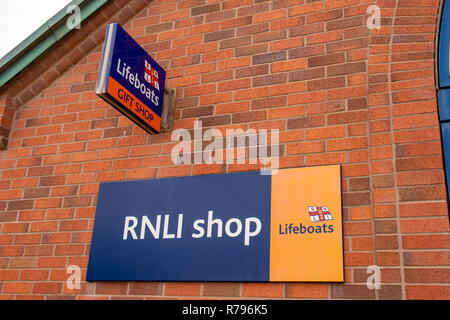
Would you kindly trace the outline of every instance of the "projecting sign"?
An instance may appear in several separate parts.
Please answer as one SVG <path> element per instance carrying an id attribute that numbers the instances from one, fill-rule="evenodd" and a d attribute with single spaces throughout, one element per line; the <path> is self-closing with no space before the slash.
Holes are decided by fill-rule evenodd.
<path id="1" fill-rule="evenodd" d="M 107 26 L 106 36 L 104 46 L 99 78 L 97 84 L 96 93 L 106 101 L 149 133 L 159 133 L 160 131 L 162 109 L 164 94 L 164 89 L 166 73 L 164 69 L 155 62 L 149 54 L 118 24 L 114 23 Z"/>
<path id="2" fill-rule="evenodd" d="M 273 175 L 260 175 L 259 171 L 120 182 L 102 183 L 100 187 L 87 272 L 87 281 L 279 281 L 344 282 L 340 170 L 340 165 L 315 167 L 280 169 Z"/>

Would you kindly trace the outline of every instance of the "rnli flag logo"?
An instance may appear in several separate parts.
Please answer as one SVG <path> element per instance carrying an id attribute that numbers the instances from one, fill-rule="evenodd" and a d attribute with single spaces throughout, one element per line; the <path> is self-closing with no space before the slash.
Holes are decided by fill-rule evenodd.
<path id="1" fill-rule="evenodd" d="M 151 66 L 146 60 L 145 62 L 145 80 L 158 90 L 160 90 L 159 85 L 159 79 L 158 72 L 153 68 Z"/>
<path id="2" fill-rule="evenodd" d="M 310 214 L 310 220 L 313 222 L 317 222 L 324 221 L 333 220 L 333 218 L 330 211 L 329 211 L 328 207 L 322 206 L 308 206 L 309 216 Z"/>

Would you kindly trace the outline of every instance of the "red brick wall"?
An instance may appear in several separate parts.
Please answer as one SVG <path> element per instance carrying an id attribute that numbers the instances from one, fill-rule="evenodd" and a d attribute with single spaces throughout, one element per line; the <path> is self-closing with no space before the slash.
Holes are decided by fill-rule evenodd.
<path id="1" fill-rule="evenodd" d="M 374 1 L 240 0 L 218 1 L 213 0 L 151 1 L 124 0 L 111 2 L 91 17 L 54 49 L 0 91 L 0 124 L 10 131 L 7 149 L 0 152 L 0 299 L 73 299 L 217 297 L 395 299 L 450 299 L 449 223 L 435 88 L 435 35 L 440 2 L 436 0 L 396 0 Z M 227 172 L 258 169 L 259 165 L 173 165 L 170 153 L 176 142 L 171 142 L 171 132 L 150 136 L 97 97 L 94 92 L 106 23 L 118 21 L 168 72 L 168 87 L 178 88 L 174 128 L 193 128 L 194 120 L 202 120 L 202 127 L 280 129 L 280 168 L 342 163 L 345 272 L 345 284 L 309 283 L 89 283 L 82 281 L 81 289 L 69 290 L 65 284 L 68 265 L 80 265 L 85 278 L 99 182 Z M 366 8 L 372 3 L 381 7 L 382 25 L 381 30 L 368 30 Z M 368 290 L 366 267 L 374 264 L 381 267 L 381 290 Z"/>

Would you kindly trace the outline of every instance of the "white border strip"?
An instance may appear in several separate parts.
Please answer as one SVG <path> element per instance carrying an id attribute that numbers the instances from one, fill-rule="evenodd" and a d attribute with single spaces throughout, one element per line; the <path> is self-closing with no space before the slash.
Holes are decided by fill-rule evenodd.
<path id="1" fill-rule="evenodd" d="M 96 94 L 102 94 L 106 92 L 106 88 L 105 86 L 106 80 L 106 76 L 108 73 L 108 64 L 110 60 L 112 54 L 111 50 L 113 34 L 114 34 L 114 29 L 113 24 L 109 25 L 108 26 L 106 38 L 105 44 L 103 50 L 104 55 L 101 64 L 99 79 L 97 83 Z"/>

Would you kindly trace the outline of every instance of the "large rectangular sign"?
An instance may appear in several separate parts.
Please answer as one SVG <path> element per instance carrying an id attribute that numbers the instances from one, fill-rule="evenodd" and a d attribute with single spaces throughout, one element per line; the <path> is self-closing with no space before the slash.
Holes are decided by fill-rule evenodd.
<path id="1" fill-rule="evenodd" d="M 340 165 L 315 167 L 281 169 L 274 175 L 261 175 L 259 171 L 120 182 L 102 183 L 100 187 L 87 274 L 87 281 L 298 281 L 343 282 L 343 255 Z"/>
<path id="2" fill-rule="evenodd" d="M 109 24 L 107 28 L 99 77 L 97 84 L 96 93 L 106 101 L 149 133 L 159 133 L 160 129 L 166 72 L 148 53 L 118 24 Z"/>

